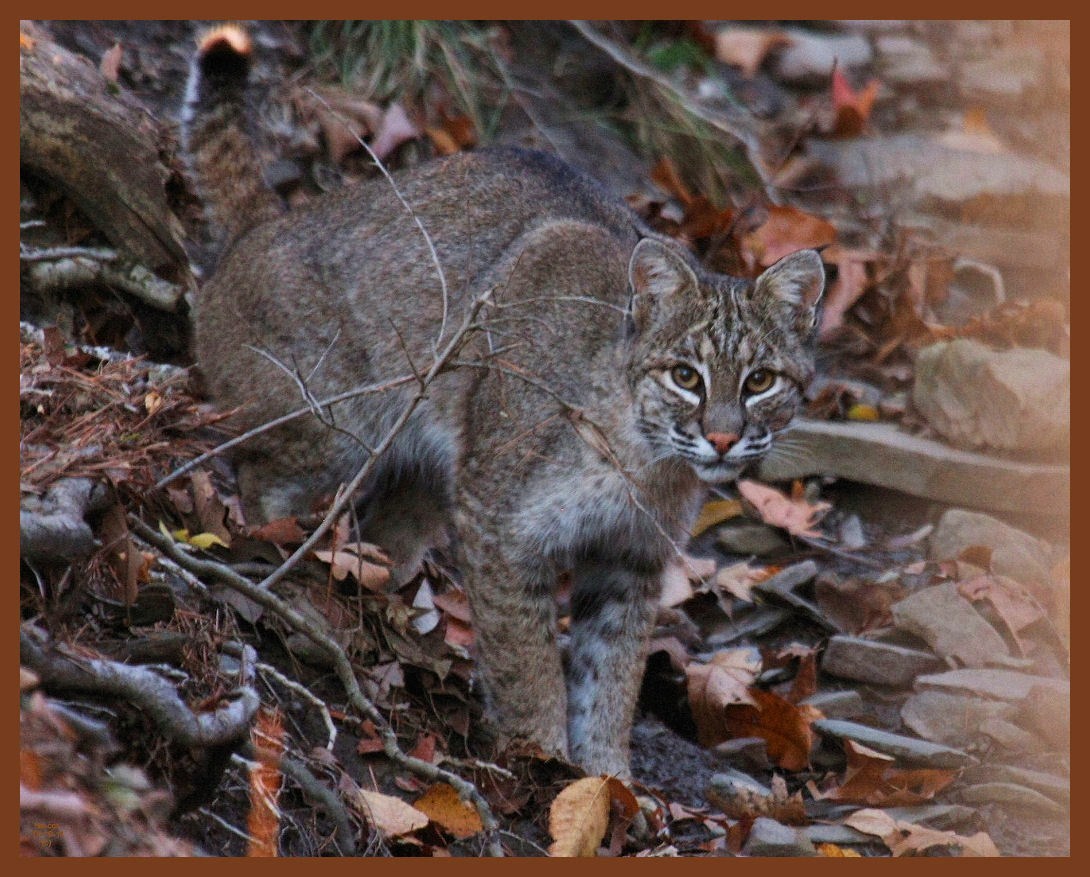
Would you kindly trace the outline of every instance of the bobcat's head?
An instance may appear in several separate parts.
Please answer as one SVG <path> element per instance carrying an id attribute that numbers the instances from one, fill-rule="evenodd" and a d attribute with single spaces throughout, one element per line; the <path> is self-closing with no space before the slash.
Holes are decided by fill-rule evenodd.
<path id="1" fill-rule="evenodd" d="M 799 251 L 778 261 L 753 282 L 704 272 L 666 243 L 646 238 L 635 247 L 628 270 L 632 292 L 631 319 L 634 332 L 628 376 L 635 400 L 635 427 L 657 459 L 681 458 L 708 484 L 735 479 L 745 467 L 768 453 L 776 436 L 785 430 L 801 402 L 803 391 L 813 374 L 812 343 L 816 334 L 817 308 L 825 283 L 821 259 L 814 250 Z"/>

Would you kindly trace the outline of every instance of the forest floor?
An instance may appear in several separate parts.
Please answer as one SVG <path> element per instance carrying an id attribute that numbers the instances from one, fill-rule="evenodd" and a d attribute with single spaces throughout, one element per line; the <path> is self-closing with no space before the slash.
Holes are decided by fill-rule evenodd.
<path id="1" fill-rule="evenodd" d="M 550 150 L 595 176 L 657 228 L 683 240 L 712 268 L 750 277 L 795 248 L 820 247 L 829 272 L 818 369 L 792 451 L 731 489 L 712 493 L 663 594 L 632 740 L 634 784 L 607 782 L 528 749 L 496 751 L 471 688 L 473 624 L 457 570 L 436 552 L 407 586 L 391 592 L 382 552 L 354 541 L 347 514 L 287 569 L 315 523 L 290 519 L 248 528 L 225 456 L 209 453 L 233 435 L 230 416 L 207 403 L 189 353 L 190 307 L 200 283 L 202 217 L 177 155 L 177 115 L 198 22 L 65 22 L 21 27 L 21 848 L 24 854 L 537 855 L 575 849 L 602 855 L 1068 855 L 1070 847 L 1069 528 L 1069 33 L 1063 23 L 985 22 L 672 23 L 575 26 L 566 23 L 256 24 L 258 106 L 269 179 L 292 205 L 378 172 L 346 122 L 393 168 L 500 141 Z M 74 119 L 62 162 L 50 122 Z"/>

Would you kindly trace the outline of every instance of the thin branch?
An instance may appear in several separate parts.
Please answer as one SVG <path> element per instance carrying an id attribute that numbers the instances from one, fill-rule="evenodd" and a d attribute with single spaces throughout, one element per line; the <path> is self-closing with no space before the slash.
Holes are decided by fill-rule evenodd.
<path id="1" fill-rule="evenodd" d="M 403 196 L 392 176 L 383 163 L 348 120 L 335 109 L 319 94 L 310 88 L 306 88 L 307 92 L 318 101 L 329 114 L 343 125 L 349 133 L 368 154 L 390 185 L 396 197 L 415 222 L 427 246 L 441 286 L 442 294 L 442 314 L 439 332 L 433 344 L 434 354 L 445 333 L 448 318 L 449 294 L 446 277 L 432 239 L 419 217 Z"/>

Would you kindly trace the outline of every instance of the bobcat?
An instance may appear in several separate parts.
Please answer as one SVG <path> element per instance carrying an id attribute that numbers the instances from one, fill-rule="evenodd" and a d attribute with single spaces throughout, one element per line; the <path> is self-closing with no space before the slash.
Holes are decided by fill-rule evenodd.
<path id="1" fill-rule="evenodd" d="M 401 579 L 414 573 L 424 552 L 452 527 L 477 631 L 477 672 L 489 716 L 505 737 L 525 737 L 592 772 L 629 776 L 629 733 L 664 570 L 684 545 L 706 485 L 727 482 L 764 455 L 790 422 L 813 371 L 812 342 L 824 277 L 820 256 L 810 249 L 785 257 L 753 282 L 707 272 L 680 246 L 654 233 L 595 182 L 550 155 L 511 148 L 481 149 L 424 164 L 384 179 L 338 190 L 288 214 L 265 185 L 247 132 L 246 85 L 252 49 L 245 31 L 231 25 L 205 35 L 194 58 L 184 110 L 184 140 L 194 178 L 224 245 L 216 269 L 200 293 L 196 314 L 196 355 L 214 398 L 224 406 L 242 406 L 241 426 L 261 425 L 300 406 L 300 382 L 318 400 L 361 385 L 389 382 L 387 390 L 338 402 L 242 444 L 234 458 L 246 514 L 261 520 L 309 513 L 315 500 L 350 479 L 418 391 L 416 383 L 390 380 L 425 370 L 476 299 L 485 300 L 457 360 L 441 372 L 377 463 L 361 499 L 363 537 L 388 549 Z M 555 585 L 565 571 L 572 580 L 570 637 L 565 651 L 558 642 Z M 421 227 L 427 230 L 446 279 L 444 287 Z"/>

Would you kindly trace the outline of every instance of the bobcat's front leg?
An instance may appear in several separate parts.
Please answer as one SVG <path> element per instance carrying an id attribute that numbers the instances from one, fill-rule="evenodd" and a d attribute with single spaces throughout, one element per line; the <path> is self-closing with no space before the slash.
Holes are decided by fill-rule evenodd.
<path id="1" fill-rule="evenodd" d="M 632 719 L 642 679 L 648 640 L 661 588 L 661 572 L 650 570 L 636 571 L 617 564 L 586 562 L 574 569 L 571 640 L 567 678 L 568 698 L 568 734 L 571 759 L 591 774 L 604 773 L 629 778 L 629 741 Z"/>
<path id="2" fill-rule="evenodd" d="M 457 514 L 461 562 L 471 606 L 476 637 L 476 672 L 482 684 L 487 714 L 506 738 L 525 737 L 537 743 L 548 753 L 567 759 L 567 698 L 560 652 L 556 637 L 555 569 L 543 561 L 528 565 L 512 555 L 510 545 L 490 535 L 504 530 L 466 513 L 463 507 Z"/>

